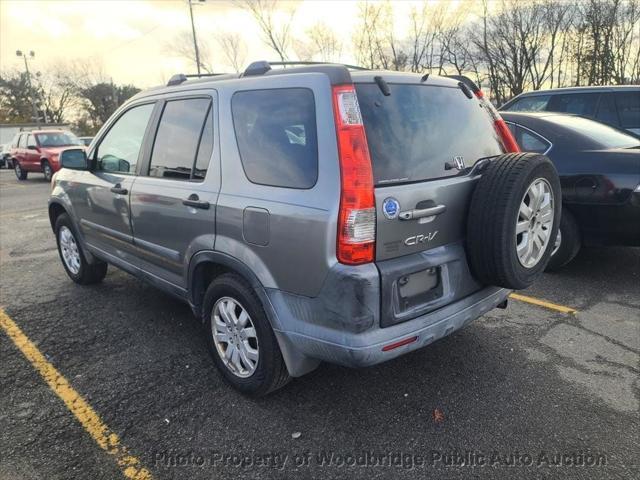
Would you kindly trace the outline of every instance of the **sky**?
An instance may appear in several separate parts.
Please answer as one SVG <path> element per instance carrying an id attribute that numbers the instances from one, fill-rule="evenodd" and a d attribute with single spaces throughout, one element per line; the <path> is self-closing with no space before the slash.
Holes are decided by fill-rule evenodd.
<path id="1" fill-rule="evenodd" d="M 175 73 L 193 73 L 188 61 L 176 55 L 171 49 L 172 42 L 180 32 L 190 32 L 189 10 L 187 0 L 0 0 L 0 70 L 24 68 L 23 59 L 16 57 L 16 50 L 35 51 L 35 58 L 29 63 L 33 72 L 44 71 L 55 63 L 80 59 L 99 66 L 106 76 L 116 83 L 131 83 L 142 88 L 163 83 Z M 260 33 L 250 14 L 233 1 L 207 0 L 193 7 L 198 36 L 208 41 L 211 47 L 215 47 L 214 35 L 218 32 L 237 32 L 241 34 L 248 48 L 247 60 L 276 59 L 276 55 L 262 43 Z M 304 31 L 317 21 L 325 21 L 348 43 L 355 25 L 358 5 L 355 1 L 327 1 L 305 0 L 297 2 L 282 2 L 282 10 L 297 5 L 294 28 L 297 36 L 304 36 Z M 215 70 L 230 71 L 220 53 L 211 48 Z M 398 2 L 398 8 L 409 8 L 410 2 Z M 347 57 L 342 61 L 353 61 Z"/>

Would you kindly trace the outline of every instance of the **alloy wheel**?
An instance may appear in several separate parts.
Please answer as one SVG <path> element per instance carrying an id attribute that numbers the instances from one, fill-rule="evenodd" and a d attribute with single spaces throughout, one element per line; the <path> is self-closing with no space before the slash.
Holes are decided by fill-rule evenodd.
<path id="1" fill-rule="evenodd" d="M 553 192 L 548 182 L 542 178 L 537 178 L 530 184 L 521 201 L 516 222 L 516 250 L 518 259 L 525 268 L 534 268 L 543 256 L 549 243 L 554 219 L 554 201 Z"/>
<path id="2" fill-rule="evenodd" d="M 211 324 L 213 338 L 217 353 L 227 368 L 235 375 L 242 378 L 250 377 L 256 370 L 259 358 L 259 350 L 257 334 L 252 320 L 246 309 L 236 300 L 230 297 L 221 297 L 214 305 Z"/>
<path id="3" fill-rule="evenodd" d="M 62 226 L 59 231 L 59 239 L 63 260 L 68 269 L 75 275 L 79 273 L 81 265 L 81 261 L 80 254 L 77 243 L 72 233 L 68 227 Z"/>

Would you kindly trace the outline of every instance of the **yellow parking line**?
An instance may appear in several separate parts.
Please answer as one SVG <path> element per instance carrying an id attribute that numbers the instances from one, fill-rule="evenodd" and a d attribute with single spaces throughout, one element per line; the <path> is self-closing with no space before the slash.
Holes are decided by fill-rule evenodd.
<path id="1" fill-rule="evenodd" d="M 574 314 L 578 311 L 572 308 L 556 304 L 543 300 L 515 293 L 509 294 L 512 299 L 528 303 L 546 308 L 568 314 Z"/>
<path id="2" fill-rule="evenodd" d="M 135 457 L 129 454 L 125 446 L 121 445 L 118 435 L 111 430 L 87 402 L 83 398 L 44 356 L 22 331 L 18 325 L 0 308 L 0 326 L 32 365 L 39 373 L 54 393 L 63 401 L 66 406 L 100 447 L 109 454 L 115 457 L 118 465 L 126 478 L 134 480 L 149 480 L 153 478 L 150 472 L 141 466 L 141 462 Z"/>

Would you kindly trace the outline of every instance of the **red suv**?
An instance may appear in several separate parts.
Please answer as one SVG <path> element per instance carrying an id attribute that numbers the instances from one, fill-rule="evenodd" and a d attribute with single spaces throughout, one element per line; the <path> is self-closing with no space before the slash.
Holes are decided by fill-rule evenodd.
<path id="1" fill-rule="evenodd" d="M 11 162 L 18 180 L 26 180 L 29 172 L 42 172 L 49 182 L 54 173 L 61 168 L 58 159 L 60 151 L 70 146 L 82 145 L 79 139 L 71 132 L 62 130 L 38 130 L 27 132 L 19 132 L 13 139 L 10 152 Z"/>

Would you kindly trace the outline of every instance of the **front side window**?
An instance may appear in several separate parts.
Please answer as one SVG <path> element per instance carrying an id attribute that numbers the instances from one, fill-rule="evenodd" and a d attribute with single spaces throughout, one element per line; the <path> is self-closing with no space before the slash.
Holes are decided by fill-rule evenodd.
<path id="1" fill-rule="evenodd" d="M 37 144 L 34 135 L 29 134 L 27 140 L 27 148 L 33 147 L 37 147 Z"/>
<path id="2" fill-rule="evenodd" d="M 554 95 L 549 102 L 547 110 L 555 112 L 565 112 L 590 117 L 594 116 L 600 94 L 596 93 L 578 93 L 576 94 L 566 94 Z"/>
<path id="3" fill-rule="evenodd" d="M 69 132 L 49 132 L 37 134 L 37 138 L 39 143 L 41 147 L 57 147 L 66 146 L 81 145 L 80 141 L 73 133 Z"/>
<path id="4" fill-rule="evenodd" d="M 150 165 L 149 176 L 187 180 L 204 178 L 211 153 L 212 145 L 212 133 L 205 130 L 212 130 L 211 122 L 207 121 L 207 126 L 203 129 L 207 117 L 211 117 L 210 110 L 210 101 L 207 97 L 167 101 L 165 105 L 155 139 Z M 205 141 L 202 148 L 204 158 L 200 159 L 200 166 L 196 166 L 201 136 Z M 211 141 L 211 148 L 207 145 Z M 196 168 L 200 170 L 196 175 Z M 205 151 L 208 150 L 208 157 Z"/>
<path id="5" fill-rule="evenodd" d="M 22 134 L 19 140 L 19 145 L 18 143 L 19 148 L 26 148 L 27 142 L 27 134 Z"/>
<path id="6" fill-rule="evenodd" d="M 544 111 L 548 104 L 551 95 L 538 95 L 536 96 L 525 97 L 515 101 L 514 103 L 509 106 L 504 110 L 511 111 Z"/>
<path id="7" fill-rule="evenodd" d="M 146 104 L 134 107 L 124 113 L 115 123 L 101 141 L 96 154 L 97 164 L 97 169 L 102 171 L 129 174 L 135 174 L 137 163 L 145 132 L 155 104 Z"/>
<path id="8" fill-rule="evenodd" d="M 318 174 L 318 153 L 315 103 L 312 91 L 305 88 L 288 88 L 267 90 L 245 91 L 234 93 L 232 100 L 232 115 L 237 142 L 243 168 L 249 180 L 253 183 L 281 187 L 304 189 L 311 188 L 316 182 Z"/>

